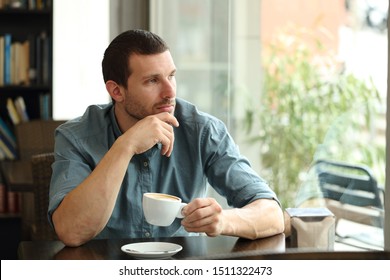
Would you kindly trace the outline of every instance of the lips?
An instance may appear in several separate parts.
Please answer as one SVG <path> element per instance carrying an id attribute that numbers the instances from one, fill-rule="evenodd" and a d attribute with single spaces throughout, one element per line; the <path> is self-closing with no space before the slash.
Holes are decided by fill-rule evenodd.
<path id="1" fill-rule="evenodd" d="M 164 105 L 166 106 L 161 106 L 157 108 L 159 111 L 164 112 L 172 112 L 174 109 L 174 105 Z"/>
<path id="2" fill-rule="evenodd" d="M 175 106 L 175 102 L 169 102 L 171 103 L 167 103 L 161 104 L 157 106 L 157 110 L 161 111 L 162 112 L 172 112 L 174 110 Z"/>

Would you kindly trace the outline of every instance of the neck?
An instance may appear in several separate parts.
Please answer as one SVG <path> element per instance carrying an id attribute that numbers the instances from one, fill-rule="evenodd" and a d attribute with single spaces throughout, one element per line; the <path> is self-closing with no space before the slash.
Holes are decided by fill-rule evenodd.
<path id="1" fill-rule="evenodd" d="M 115 117 L 119 127 L 120 131 L 123 133 L 125 132 L 133 126 L 140 120 L 130 115 L 125 111 L 123 107 L 119 106 L 116 105 L 118 104 L 114 104 L 114 111 Z"/>

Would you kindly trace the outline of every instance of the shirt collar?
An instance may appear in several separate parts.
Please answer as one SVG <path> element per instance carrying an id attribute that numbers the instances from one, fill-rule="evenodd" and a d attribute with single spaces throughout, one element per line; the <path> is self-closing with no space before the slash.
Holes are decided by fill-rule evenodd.
<path id="1" fill-rule="evenodd" d="M 115 107 L 112 103 L 112 106 L 109 113 L 111 122 L 112 124 L 113 130 L 114 136 L 115 134 L 115 139 L 122 135 L 122 133 L 119 128 L 119 126 L 116 119 L 115 114 Z"/>

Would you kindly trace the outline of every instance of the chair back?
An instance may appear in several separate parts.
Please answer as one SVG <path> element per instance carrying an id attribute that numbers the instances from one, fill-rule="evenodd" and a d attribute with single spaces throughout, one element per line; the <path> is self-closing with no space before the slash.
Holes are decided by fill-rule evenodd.
<path id="1" fill-rule="evenodd" d="M 370 169 L 364 165 L 353 165 L 339 162 L 335 162 L 323 160 L 320 160 L 315 162 L 314 166 L 318 176 L 320 188 L 324 197 L 341 202 L 341 203 L 359 206 L 371 206 L 381 209 L 383 208 L 383 204 L 377 182 Z"/>
<path id="2" fill-rule="evenodd" d="M 48 218 L 47 214 L 49 202 L 49 189 L 52 172 L 51 166 L 54 161 L 54 153 L 44 153 L 40 154 L 34 155 L 31 158 L 31 164 L 33 177 L 34 191 L 34 207 L 35 211 L 33 224 L 31 230 L 31 236 L 32 240 L 53 240 L 58 239 L 54 231 L 48 222 Z"/>
<path id="3" fill-rule="evenodd" d="M 17 142 L 17 146 L 20 160 L 25 160 L 30 161 L 31 157 L 36 154 L 45 153 L 54 151 L 54 132 L 57 127 L 66 121 L 60 120 L 32 120 L 27 122 L 21 123 L 15 126 L 15 131 Z"/>

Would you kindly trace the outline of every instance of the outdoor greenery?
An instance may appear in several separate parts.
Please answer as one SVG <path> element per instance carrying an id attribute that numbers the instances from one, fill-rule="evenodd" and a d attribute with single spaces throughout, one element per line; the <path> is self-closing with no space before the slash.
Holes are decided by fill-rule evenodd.
<path id="1" fill-rule="evenodd" d="M 384 141 L 375 146 L 371 141 L 374 133 L 372 129 L 380 98 L 377 90 L 370 81 L 362 81 L 344 70 L 342 64 L 338 62 L 335 55 L 321 43 L 317 32 L 290 26 L 278 34 L 269 46 L 264 49 L 263 67 L 264 71 L 263 83 L 264 87 L 259 102 L 255 102 L 246 110 L 246 122 L 251 142 L 260 145 L 261 155 L 262 174 L 279 196 L 284 207 L 294 207 L 295 196 L 311 163 L 317 158 L 327 158 L 354 163 L 363 163 L 371 167 L 376 166 L 384 171 L 385 148 Z"/>

